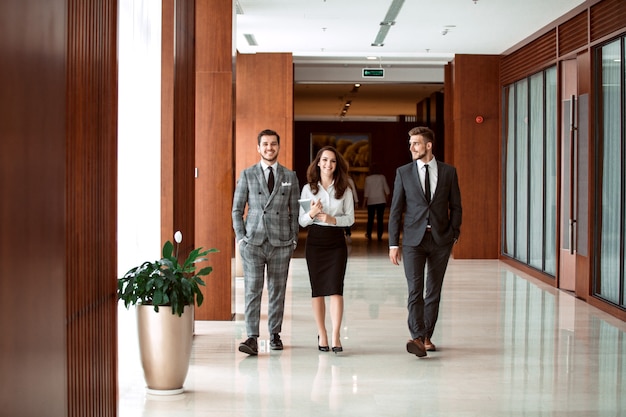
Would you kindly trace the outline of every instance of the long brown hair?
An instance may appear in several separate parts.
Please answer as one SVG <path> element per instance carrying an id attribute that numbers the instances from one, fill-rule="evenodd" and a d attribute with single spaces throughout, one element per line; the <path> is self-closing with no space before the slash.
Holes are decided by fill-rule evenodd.
<path id="1" fill-rule="evenodd" d="M 334 197 L 338 199 L 342 198 L 346 190 L 349 186 L 348 177 L 348 164 L 344 157 L 332 146 L 325 146 L 319 150 L 314 160 L 310 164 L 307 170 L 307 180 L 313 194 L 316 195 L 319 190 L 318 183 L 321 179 L 320 169 L 318 165 L 324 151 L 330 151 L 334 153 L 337 161 L 336 167 L 333 173 L 335 193 Z"/>

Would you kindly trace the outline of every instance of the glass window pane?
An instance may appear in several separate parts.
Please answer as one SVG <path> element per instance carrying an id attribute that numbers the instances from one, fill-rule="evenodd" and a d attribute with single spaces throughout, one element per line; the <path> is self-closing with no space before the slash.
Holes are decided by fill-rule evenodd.
<path id="1" fill-rule="evenodd" d="M 523 262 L 528 263 L 528 235 L 527 231 L 528 221 L 528 174 L 529 170 L 528 149 L 528 82 L 524 80 L 517 83 L 516 88 L 516 107 L 517 111 L 515 124 L 516 132 L 516 181 L 515 185 L 516 189 L 516 234 L 515 238 L 516 242 L 516 246 L 515 257 Z"/>
<path id="2" fill-rule="evenodd" d="M 504 91 L 505 144 L 504 213 L 503 253 L 554 276 L 556 269 L 556 204 L 557 131 L 556 66 L 506 87 Z"/>
<path id="3" fill-rule="evenodd" d="M 556 233 L 557 187 L 557 85 L 556 68 L 552 67 L 545 72 L 545 167 L 545 178 L 544 182 L 545 194 L 544 214 L 545 222 L 544 228 L 545 238 L 544 254 L 545 260 L 544 268 L 546 272 L 552 275 L 556 275 Z"/>
<path id="4" fill-rule="evenodd" d="M 514 187 L 515 176 L 515 100 L 514 88 L 506 88 L 507 112 L 506 151 L 505 186 L 505 241 L 504 253 L 514 257 L 515 217 L 514 208 L 515 210 L 515 185 Z"/>
<path id="5" fill-rule="evenodd" d="M 534 267 L 541 270 L 543 266 L 543 231 L 544 227 L 543 216 L 544 203 L 543 199 L 544 183 L 544 122 L 543 118 L 544 110 L 544 89 L 543 72 L 530 78 L 530 94 L 529 101 L 530 105 L 529 128 L 530 132 L 529 179 L 530 183 L 529 192 L 529 264 Z"/>
<path id="6" fill-rule="evenodd" d="M 626 98 L 626 84 L 625 86 L 626 78 L 626 36 L 622 40 L 622 48 L 621 55 L 619 60 L 621 64 L 620 92 L 622 97 Z M 624 273 L 626 261 L 625 257 L 626 255 L 626 251 L 623 251 L 622 256 L 622 271 L 620 275 L 620 278 L 622 290 L 622 297 L 621 306 L 626 308 L 626 278 Z M 619 124 L 621 128 L 621 132 L 626 132 L 626 109 L 621 108 L 621 121 L 614 124 Z M 622 229 L 621 241 L 624 242 L 626 234 L 626 230 Z M 624 219 L 624 215 L 626 208 L 622 207 L 621 218 Z M 622 226 L 626 229 L 626 221 L 622 220 Z M 622 138 L 622 143 L 624 147 L 625 135 Z M 622 194 L 625 190 L 624 183 L 622 185 Z M 622 165 L 622 172 L 624 172 L 624 168 Z M 623 176 L 621 181 L 624 181 Z M 623 243 L 622 247 L 624 247 Z"/>
<path id="7" fill-rule="evenodd" d="M 600 276 L 596 286 L 596 291 L 604 298 L 615 303 L 619 302 L 619 293 L 621 277 L 620 270 L 622 259 L 620 248 L 620 243 L 623 235 L 621 218 L 624 209 L 621 204 L 623 187 L 621 174 L 622 170 L 622 163 L 621 154 L 622 150 L 621 133 L 623 111 L 620 98 L 622 90 L 620 64 L 620 42 L 616 41 L 601 48 L 602 82 L 601 90 L 602 126 L 603 138 L 602 136 L 603 151 L 601 169 L 598 176 L 601 180 L 601 206 L 602 225 L 600 239 Z"/>

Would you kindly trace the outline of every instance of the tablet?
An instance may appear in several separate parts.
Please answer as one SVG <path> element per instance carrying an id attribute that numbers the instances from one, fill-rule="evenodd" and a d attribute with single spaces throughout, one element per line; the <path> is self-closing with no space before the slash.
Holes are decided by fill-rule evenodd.
<path id="1" fill-rule="evenodd" d="M 304 210 L 305 212 L 309 212 L 310 210 L 311 200 L 309 199 L 301 199 L 297 201 L 299 201 L 300 205 Z"/>

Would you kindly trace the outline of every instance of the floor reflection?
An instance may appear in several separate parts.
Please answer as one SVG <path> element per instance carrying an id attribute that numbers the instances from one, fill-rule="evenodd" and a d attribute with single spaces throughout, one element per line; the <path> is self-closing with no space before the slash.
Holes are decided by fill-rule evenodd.
<path id="1" fill-rule="evenodd" d="M 291 268 L 285 322 L 282 337 L 286 347 L 283 352 L 269 351 L 266 331 L 266 303 L 263 311 L 259 357 L 249 357 L 237 351 L 237 345 L 246 336 L 242 319 L 243 281 L 236 280 L 237 320 L 230 322 L 197 322 L 192 358 L 184 394 L 168 398 L 146 395 L 138 358 L 134 312 L 119 308 L 119 413 L 120 417 L 191 416 L 526 416 L 625 416 L 626 347 L 625 338 L 626 324 L 565 293 L 549 287 L 498 261 L 471 261 L 451 260 L 444 285 L 439 323 L 433 340 L 439 348 L 422 360 L 406 353 L 406 286 L 401 267 L 394 266 L 388 261 L 386 242 L 366 241 L 362 226 L 352 230 L 351 254 L 346 277 L 344 326 L 342 330 L 344 353 L 337 355 L 317 351 L 316 329 L 310 308 L 310 291 L 303 253 L 303 235 Z"/>

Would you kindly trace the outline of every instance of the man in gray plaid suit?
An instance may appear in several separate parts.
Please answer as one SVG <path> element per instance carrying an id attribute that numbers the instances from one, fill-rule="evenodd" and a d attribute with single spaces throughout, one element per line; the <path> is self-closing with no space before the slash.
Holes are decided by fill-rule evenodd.
<path id="1" fill-rule="evenodd" d="M 274 130 L 263 130 L 258 135 L 258 151 L 261 157 L 260 162 L 242 171 L 235 189 L 232 213 L 233 225 L 243 264 L 245 295 L 245 319 L 248 339 L 239 344 L 239 351 L 252 355 L 258 355 L 258 344 L 261 300 L 267 267 L 267 284 L 269 300 L 268 313 L 268 325 L 270 336 L 270 349 L 275 350 L 283 350 L 280 334 L 283 320 L 285 293 L 290 260 L 298 241 L 299 184 L 296 173 L 277 163 L 280 146 L 280 137 Z M 247 215 L 244 220 L 244 212 L 247 203 L 248 208 Z"/>

